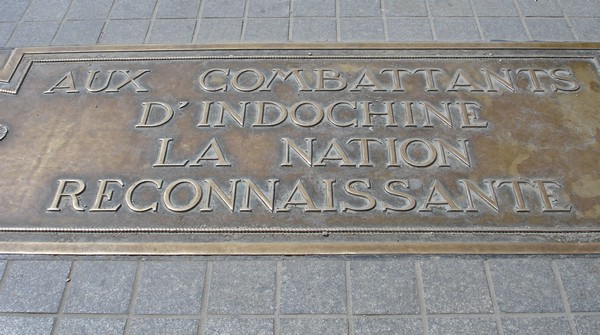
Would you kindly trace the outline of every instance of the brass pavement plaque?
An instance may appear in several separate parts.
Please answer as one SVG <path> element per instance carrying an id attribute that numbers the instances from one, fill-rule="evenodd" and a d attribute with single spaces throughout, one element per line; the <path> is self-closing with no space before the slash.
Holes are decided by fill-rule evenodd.
<path id="1" fill-rule="evenodd" d="M 573 253 L 600 252 L 600 181 L 598 132 L 600 128 L 600 82 L 597 44 L 532 44 L 429 45 L 425 44 L 297 45 L 238 45 L 234 46 L 42 48 L 14 49 L 0 73 L 0 252 L 155 254 L 257 254 L 444 252 L 501 253 L 548 252 Z"/>

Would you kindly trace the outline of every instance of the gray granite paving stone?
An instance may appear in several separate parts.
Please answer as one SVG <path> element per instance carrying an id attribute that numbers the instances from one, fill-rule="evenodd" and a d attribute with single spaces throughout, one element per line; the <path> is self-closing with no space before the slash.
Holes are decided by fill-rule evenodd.
<path id="1" fill-rule="evenodd" d="M 282 18 L 252 18 L 247 20 L 244 37 L 244 41 L 251 42 L 287 42 L 289 33 L 289 20 Z"/>
<path id="2" fill-rule="evenodd" d="M 499 16 L 519 16 L 518 12 L 514 4 L 513 0 L 472 0 L 474 8 L 476 13 L 479 17 L 486 16 L 490 16 L 494 17 Z"/>
<path id="3" fill-rule="evenodd" d="M 584 259 L 568 258 L 566 259 L 560 259 L 555 261 L 557 267 L 558 267 L 564 288 L 566 292 L 571 311 L 576 312 L 600 312 L 600 291 L 597 289 L 600 288 L 600 259 Z"/>
<path id="4" fill-rule="evenodd" d="M 200 5 L 200 1 L 194 0 L 160 0 L 157 10 L 156 15 L 157 18 L 197 18 Z"/>
<path id="5" fill-rule="evenodd" d="M 54 39 L 53 45 L 92 45 L 96 44 L 106 21 L 94 20 L 87 20 L 85 21 L 65 21 L 59 29 Z"/>
<path id="6" fill-rule="evenodd" d="M 151 19 L 157 0 L 115 0 L 112 10 L 110 15 L 111 19 Z"/>
<path id="7" fill-rule="evenodd" d="M 161 44 L 182 44 L 191 43 L 196 24 L 196 20 L 188 19 L 156 19 L 153 24 L 146 39 L 146 43 Z"/>
<path id="8" fill-rule="evenodd" d="M 99 19 L 103 20 L 107 18 L 114 0 L 73 0 L 73 1 L 69 10 L 66 17 L 69 20 L 86 20 L 90 19 L 95 20 Z"/>
<path id="9" fill-rule="evenodd" d="M 291 11 L 293 16 L 300 17 L 334 17 L 336 14 L 336 0 L 296 0 L 292 2 L 292 7 Z"/>
<path id="10" fill-rule="evenodd" d="M 440 317 L 436 318 L 428 318 L 428 329 L 430 335 L 478 335 L 483 334 L 490 335 L 494 335 L 498 334 L 497 323 L 491 318 L 475 318 Z"/>
<path id="11" fill-rule="evenodd" d="M 371 260 L 353 261 L 350 263 L 351 275 L 351 282 L 352 304 L 354 314 L 418 314 L 419 308 L 417 301 L 417 288 L 414 267 L 414 262 L 410 261 L 392 260 L 383 260 L 379 261 Z M 385 285 L 374 285 L 374 283 L 385 283 Z"/>
<path id="12" fill-rule="evenodd" d="M 507 17 L 480 17 L 479 22 L 485 39 L 489 41 L 527 41 L 528 39 L 524 26 L 519 18 Z"/>
<path id="13" fill-rule="evenodd" d="M 597 335 L 600 328 L 600 316 L 597 315 L 593 316 L 575 316 L 574 320 L 578 334 L 579 335 Z"/>
<path id="14" fill-rule="evenodd" d="M 441 258 L 439 259 L 432 259 L 421 262 L 423 283 L 426 306 L 429 313 L 439 314 L 458 313 L 492 313 L 492 304 L 483 262 L 479 259 L 473 260 L 468 260 L 453 258 Z"/>
<path id="15" fill-rule="evenodd" d="M 418 318 L 386 318 L 364 317 L 361 317 L 354 319 L 355 335 L 370 335 L 374 334 L 379 335 L 415 335 L 424 334 L 421 320 Z"/>
<path id="16" fill-rule="evenodd" d="M 557 4 L 556 0 L 538 0 L 534 1 L 528 0 L 517 0 L 519 6 L 523 15 L 526 16 L 544 17 L 555 16 L 561 17 L 563 14 L 562 10 Z"/>
<path id="17" fill-rule="evenodd" d="M 280 321 L 281 334 L 289 335 L 325 334 L 330 335 L 344 335 L 348 334 L 348 323 L 346 319 L 312 318 L 282 318 Z"/>
<path id="18" fill-rule="evenodd" d="M 599 34 L 600 28 L 600 19 L 596 18 L 571 18 L 570 22 L 576 32 L 578 39 L 582 41 L 598 41 L 600 38 Z"/>
<path id="19" fill-rule="evenodd" d="M 273 261 L 225 261 L 214 263 L 211 282 L 208 308 L 209 314 L 270 314 L 274 313 L 275 289 L 275 280 L 277 264 Z"/>
<path id="20" fill-rule="evenodd" d="M 150 24 L 150 20 L 111 20 L 106 23 L 104 30 L 99 40 L 100 44 L 140 44 L 144 42 Z"/>
<path id="21" fill-rule="evenodd" d="M 347 42 L 360 41 L 383 41 L 385 38 L 383 26 L 383 22 L 381 18 L 342 18 L 340 21 L 340 33 L 341 41 Z"/>
<path id="22" fill-rule="evenodd" d="M 60 320 L 58 327 L 57 335 L 89 334 L 116 335 L 122 335 L 124 332 L 126 320 L 125 319 L 111 318 L 64 318 Z"/>
<path id="23" fill-rule="evenodd" d="M 236 335 L 241 334 L 264 335 L 269 335 L 273 334 L 273 320 L 264 318 L 259 319 L 243 318 L 209 318 L 206 323 L 204 335 Z"/>
<path id="24" fill-rule="evenodd" d="M 0 281 L 2 277 L 3 277 L 4 273 L 7 263 L 7 261 L 0 261 Z"/>
<path id="25" fill-rule="evenodd" d="M 29 0 L 13 0 L 9 1 L 0 1 L 0 22 L 12 22 L 19 21 L 21 17 L 24 13 L 29 3 Z"/>
<path id="26" fill-rule="evenodd" d="M 562 18 L 526 18 L 526 23 L 533 40 L 548 41 L 572 41 L 574 38 L 566 20 Z"/>
<path id="27" fill-rule="evenodd" d="M 475 19 L 470 17 L 438 17 L 434 19 L 434 28 L 436 32 L 437 39 L 441 41 L 480 41 L 481 39 Z"/>
<path id="28" fill-rule="evenodd" d="M 187 319 L 147 318 L 137 318 L 132 320 L 131 327 L 128 335 L 194 335 L 198 333 L 198 320 Z"/>
<path id="29" fill-rule="evenodd" d="M 489 261 L 489 265 L 496 295 L 497 301 L 500 311 L 505 312 L 521 313 L 528 312 L 563 312 L 563 307 L 562 303 L 554 275 L 551 268 L 550 260 L 542 258 L 519 258 L 517 259 L 494 259 Z"/>
<path id="30" fill-rule="evenodd" d="M 473 12 L 470 5 L 469 0 L 429 0 L 432 16 L 446 16 L 450 17 L 465 16 L 473 16 Z"/>
<path id="31" fill-rule="evenodd" d="M 53 326 L 54 320 L 53 318 L 41 317 L 8 317 L 0 316 L 0 335 L 46 335 L 50 334 Z"/>
<path id="32" fill-rule="evenodd" d="M 59 21 L 63 19 L 69 7 L 71 0 L 30 0 L 30 3 L 23 17 L 24 21 Z"/>
<path id="33" fill-rule="evenodd" d="M 425 17 L 401 17 L 397 18 L 387 18 L 388 38 L 389 41 L 432 41 L 433 37 L 430 24 L 429 19 Z"/>
<path id="34" fill-rule="evenodd" d="M 300 19 L 294 19 L 292 27 L 292 41 L 315 41 L 324 42 L 326 41 L 335 42 L 337 38 L 336 21 L 334 18 L 302 18 Z"/>
<path id="35" fill-rule="evenodd" d="M 70 269 L 71 262 L 67 261 L 43 261 L 15 261 L 7 274 L 6 281 L 0 292 L 0 312 L 28 312 L 33 313 L 38 312 L 53 313 L 57 312 L 58 308 Z"/>
<path id="36" fill-rule="evenodd" d="M 205 0 L 204 3 L 202 14 L 203 17 L 243 17 L 246 5 L 245 0 Z"/>
<path id="37" fill-rule="evenodd" d="M 204 43 L 216 43 L 235 42 L 239 42 L 241 38 L 242 24 L 242 18 L 204 18 L 200 20 L 195 42 Z"/>
<path id="38" fill-rule="evenodd" d="M 339 0 L 339 7 L 340 13 L 338 14 L 342 17 L 379 17 L 382 15 L 381 10 L 381 5 L 380 0 Z"/>
<path id="39" fill-rule="evenodd" d="M 158 261 L 148 261 L 143 264 L 143 268 L 139 285 L 135 307 L 135 314 L 195 314 L 199 313 L 204 280 L 205 268 L 205 262 L 185 261 L 172 261 L 168 262 Z"/>
<path id="40" fill-rule="evenodd" d="M 12 22 L 7 22 L 5 23 L 0 23 L 0 46 L 4 46 L 8 41 L 10 37 L 16 26 L 16 23 Z"/>
<path id="41" fill-rule="evenodd" d="M 286 314 L 313 314 L 317 313 L 326 314 L 346 313 L 346 295 L 345 272 L 345 264 L 343 261 L 334 259 L 314 259 L 310 258 L 302 259 L 284 260 L 281 278 L 281 313 Z"/>
<path id="42" fill-rule="evenodd" d="M 40 46 L 45 46 L 50 45 L 59 27 L 60 22 L 22 22 L 18 24 L 6 45 L 10 47 Z"/>
<path id="43" fill-rule="evenodd" d="M 137 266 L 137 262 L 127 261 L 75 261 L 71 275 L 70 289 L 65 306 L 65 312 L 70 313 L 126 313 L 128 308 Z"/>
<path id="44" fill-rule="evenodd" d="M 290 0 L 247 0 L 248 12 L 248 17 L 289 17 L 290 9 Z"/>
<path id="45" fill-rule="evenodd" d="M 596 17 L 600 16 L 600 1 L 594 0 L 560 0 L 559 4 L 562 8 L 565 15 L 571 17 Z"/>
<path id="46" fill-rule="evenodd" d="M 521 317 L 517 318 L 503 318 L 502 322 L 504 333 L 506 335 L 570 335 L 572 334 L 566 317 Z"/>
<path id="47" fill-rule="evenodd" d="M 415 16 L 428 16 L 425 0 L 383 0 L 383 9 L 384 13 L 387 17 L 396 16 L 408 17 Z"/>

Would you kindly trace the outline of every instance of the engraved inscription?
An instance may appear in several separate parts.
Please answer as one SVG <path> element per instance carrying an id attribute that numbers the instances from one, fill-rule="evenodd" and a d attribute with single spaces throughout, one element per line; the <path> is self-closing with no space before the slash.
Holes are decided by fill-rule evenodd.
<path id="1" fill-rule="evenodd" d="M 205 71 L 199 76 L 199 86 L 205 91 L 212 92 L 239 91 L 237 92 L 271 91 L 278 85 L 288 84 L 296 86 L 299 91 L 326 91 L 331 92 L 342 91 L 405 92 L 406 82 L 414 78 L 419 84 L 412 89 L 429 92 L 454 92 L 461 91 L 486 93 L 504 91 L 515 93 L 523 91 L 538 92 L 577 91 L 581 86 L 573 77 L 572 71 L 568 68 L 500 68 L 494 69 L 483 67 L 477 72 L 459 68 L 450 72 L 439 68 L 393 68 L 359 69 L 355 72 L 346 73 L 334 68 L 307 69 L 303 68 L 274 68 L 264 71 L 253 68 L 232 69 L 228 68 L 212 68 Z"/>
<path id="2" fill-rule="evenodd" d="M 212 211 L 211 202 L 220 201 L 229 212 L 251 212 L 255 209 L 271 212 L 288 212 L 294 206 L 305 212 L 347 212 L 389 211 L 404 212 L 413 211 L 430 212 L 434 209 L 449 212 L 479 212 L 480 207 L 499 213 L 500 205 L 510 208 L 515 212 L 530 212 L 531 202 L 536 203 L 539 212 L 569 212 L 573 206 L 562 203 L 556 192 L 562 186 L 554 180 L 487 180 L 482 183 L 470 180 L 459 180 L 451 192 L 440 180 L 433 180 L 423 193 L 417 194 L 410 189 L 410 181 L 397 179 L 386 180 L 352 179 L 344 183 L 335 179 L 312 181 L 320 185 L 310 185 L 312 190 L 320 188 L 318 194 L 307 190 L 310 181 L 297 180 L 287 185 L 278 179 L 258 182 L 259 185 L 269 185 L 267 192 L 252 179 L 230 179 L 229 190 L 221 188 L 214 179 L 197 180 L 185 178 L 172 181 L 143 179 L 127 185 L 120 179 L 99 179 L 96 185 L 88 185 L 82 179 L 62 179 L 58 181 L 58 186 L 48 211 L 72 210 L 82 212 L 117 211 L 124 205 L 126 209 L 136 212 L 167 210 L 171 212 Z M 499 203 L 497 192 L 509 192 L 513 198 L 506 203 Z M 93 201 L 88 205 L 80 199 L 87 192 L 91 193 Z M 250 204 L 251 190 L 263 203 Z M 117 199 L 112 199 L 117 188 L 124 197 Z M 143 184 L 153 184 L 151 189 L 141 190 Z M 151 200 L 144 204 L 137 198 L 147 198 Z M 182 197 L 178 205 L 174 197 Z M 352 198 L 347 202 L 338 199 Z M 391 203 L 401 203 L 400 207 Z"/>
<path id="3" fill-rule="evenodd" d="M 286 67 L 242 68 L 217 67 L 203 70 L 197 78 L 200 98 L 194 101 L 147 100 L 140 103 L 134 129 L 159 135 L 155 140 L 154 159 L 145 159 L 151 171 L 189 170 L 178 179 L 151 176 L 142 179 L 106 178 L 92 182 L 78 178 L 59 180 L 47 212 L 106 212 L 216 212 L 215 203 L 229 213 L 265 211 L 272 213 L 299 211 L 309 213 L 430 213 L 499 213 L 509 211 L 516 213 L 556 213 L 571 212 L 573 205 L 563 200 L 561 181 L 545 175 L 485 175 L 478 181 L 467 176 L 479 163 L 477 146 L 482 134 L 488 134 L 497 127 L 488 120 L 493 111 L 485 103 L 497 95 L 572 94 L 582 89 L 582 84 L 569 67 L 527 68 L 482 67 L 470 70 L 462 66 L 452 68 L 370 68 L 356 67 L 349 71 L 338 65 L 314 69 Z M 149 84 L 138 81 L 151 70 L 90 70 L 85 81 L 85 91 L 91 93 L 108 92 L 117 93 L 128 85 L 137 93 L 149 93 Z M 232 148 L 226 132 L 244 128 L 244 136 L 253 137 L 252 129 L 261 129 L 264 134 L 276 132 L 272 140 L 255 147 L 236 143 L 244 149 L 241 158 L 239 147 Z M 228 181 L 220 175 L 252 160 L 268 160 L 276 174 L 257 179 L 250 170 L 240 175 L 228 174 Z M 72 70 L 44 93 L 80 93 Z M 401 178 L 405 171 L 425 171 L 427 178 Z M 320 169 L 348 174 L 343 177 L 318 176 Z M 463 176 L 444 181 L 440 176 L 455 171 L 463 172 Z M 173 132 L 187 127 L 193 133 L 175 136 Z M 202 173 L 208 167 L 216 168 L 212 174 Z M 313 177 L 306 179 L 306 171 L 315 171 Z"/>
<path id="4" fill-rule="evenodd" d="M 102 73 L 100 70 L 93 70 L 89 72 L 85 80 L 78 77 L 79 81 L 74 78 L 73 71 L 68 72 L 43 94 L 53 94 L 57 92 L 72 93 L 80 93 L 79 87 L 84 87 L 85 92 L 92 93 L 106 92 L 117 93 L 128 86 L 132 86 L 135 92 L 148 92 L 148 89 L 143 86 L 139 81 L 142 76 L 150 72 L 150 70 L 145 69 L 136 71 L 126 70 L 108 70 Z"/>

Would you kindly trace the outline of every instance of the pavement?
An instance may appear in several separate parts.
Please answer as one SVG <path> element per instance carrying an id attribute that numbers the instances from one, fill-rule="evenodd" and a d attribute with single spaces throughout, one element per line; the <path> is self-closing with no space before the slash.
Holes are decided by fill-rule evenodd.
<path id="1" fill-rule="evenodd" d="M 213 257 L 199 256 L 171 257 L 0 255 L 0 334 L 381 334 L 495 334 L 502 335 L 557 334 L 600 335 L 600 257 L 596 255 L 436 255 Z M 246 42 L 477 41 L 600 41 L 600 1 L 594 0 L 272 0 L 4 0 L 0 2 L 0 48 L 55 45 L 229 43 Z"/>

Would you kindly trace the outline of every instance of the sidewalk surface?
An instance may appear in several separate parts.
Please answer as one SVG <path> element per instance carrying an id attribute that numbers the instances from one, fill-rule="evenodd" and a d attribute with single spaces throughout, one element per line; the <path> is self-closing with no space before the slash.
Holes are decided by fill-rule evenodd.
<path id="1" fill-rule="evenodd" d="M 0 334 L 316 334 L 496 334 L 500 335 L 559 334 L 600 335 L 600 257 L 593 255 L 567 256 L 416 256 L 232 257 L 72 257 L 68 256 L 0 255 Z M 0 0 L 0 48 L 52 45 L 230 43 L 242 42 L 465 41 L 600 41 L 600 0 L 233 0 Z"/>
<path id="2" fill-rule="evenodd" d="M 2 0 L 0 4 L 0 47 L 67 45 L 166 43 L 174 44 L 185 43 L 341 41 L 597 41 L 600 28 L 600 2 L 596 0 L 202 0 Z"/>

